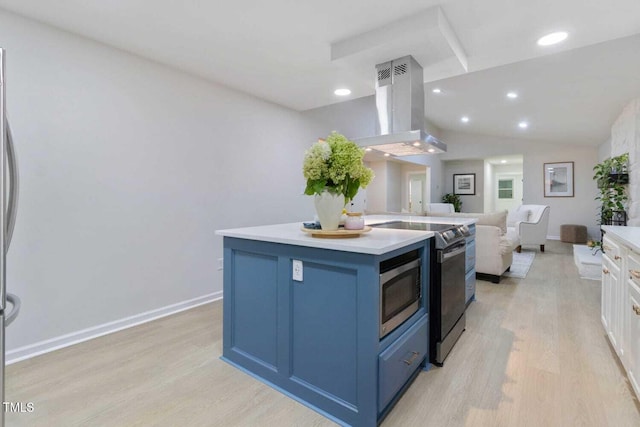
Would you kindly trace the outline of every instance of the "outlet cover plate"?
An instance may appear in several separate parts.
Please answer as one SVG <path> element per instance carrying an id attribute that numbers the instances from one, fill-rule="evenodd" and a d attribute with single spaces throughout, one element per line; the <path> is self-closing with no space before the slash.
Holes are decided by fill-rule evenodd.
<path id="1" fill-rule="evenodd" d="M 294 281 L 303 281 L 303 264 L 301 260 L 293 260 L 292 265 L 292 277 Z"/>

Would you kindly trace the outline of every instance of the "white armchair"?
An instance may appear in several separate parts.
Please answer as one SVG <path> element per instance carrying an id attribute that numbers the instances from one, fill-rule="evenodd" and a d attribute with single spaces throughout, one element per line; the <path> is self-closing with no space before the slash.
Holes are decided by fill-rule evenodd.
<path id="1" fill-rule="evenodd" d="M 529 212 L 527 220 L 516 223 L 516 227 L 520 240 L 520 245 L 516 250 L 520 253 L 522 245 L 540 245 L 540 252 L 544 252 L 544 248 L 546 241 L 550 210 L 550 206 L 542 205 L 523 205 L 518 208 L 518 211 L 527 211 Z"/>

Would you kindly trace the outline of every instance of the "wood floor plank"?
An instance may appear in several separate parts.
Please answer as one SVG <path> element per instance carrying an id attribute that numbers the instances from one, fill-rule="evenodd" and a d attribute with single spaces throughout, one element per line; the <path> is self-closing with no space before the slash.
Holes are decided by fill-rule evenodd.
<path id="1" fill-rule="evenodd" d="M 408 426 L 505 426 L 640 426 L 640 406 L 608 342 L 600 321 L 600 283 L 579 279 L 572 257 L 570 244 L 548 241 L 545 253 L 536 252 L 534 264 L 525 279 L 505 278 L 500 284 L 478 281 L 477 299 L 467 310 L 467 328 L 442 367 L 422 372 L 383 423 L 383 427 Z M 7 426 L 320 426 L 336 424 L 220 360 L 222 349 L 222 303 L 217 302 L 9 366 L 7 370 L 6 401 L 34 402 L 35 413 L 7 413 Z"/>

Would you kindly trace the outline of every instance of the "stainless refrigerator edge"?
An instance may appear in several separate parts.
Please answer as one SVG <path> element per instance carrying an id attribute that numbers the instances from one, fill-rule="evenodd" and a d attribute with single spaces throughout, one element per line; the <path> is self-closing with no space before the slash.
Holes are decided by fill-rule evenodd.
<path id="1" fill-rule="evenodd" d="M 15 223 L 17 207 L 18 185 L 18 176 L 16 160 L 12 137 L 6 115 L 6 71 L 5 67 L 6 57 L 6 51 L 0 47 L 0 190 L 0 200 L 2 204 L 0 211 L 0 358 L 0 391 L 3 403 L 0 418 L 0 427 L 4 427 L 4 415 L 6 410 L 5 399 L 5 329 L 18 315 L 20 308 L 20 299 L 6 291 L 6 254 L 9 247 Z M 8 311 L 7 301 L 13 307 Z"/>

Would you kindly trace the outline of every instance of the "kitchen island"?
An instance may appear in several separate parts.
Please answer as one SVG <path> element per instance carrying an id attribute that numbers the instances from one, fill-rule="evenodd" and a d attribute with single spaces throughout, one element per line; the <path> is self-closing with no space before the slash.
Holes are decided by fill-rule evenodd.
<path id="1" fill-rule="evenodd" d="M 300 223 L 294 223 L 218 231 L 224 238 L 224 308 L 223 359 L 342 425 L 376 426 L 423 367 L 427 368 L 429 324 L 428 309 L 430 258 L 432 254 L 433 232 L 375 228 L 361 237 L 346 239 L 314 238 L 302 231 Z M 409 252 L 418 254 L 421 270 L 421 298 L 418 310 L 393 331 L 380 339 L 380 264 Z M 438 218 L 397 216 L 368 216 L 367 224 L 395 220 L 440 223 L 470 224 L 476 221 L 465 218 Z"/>

